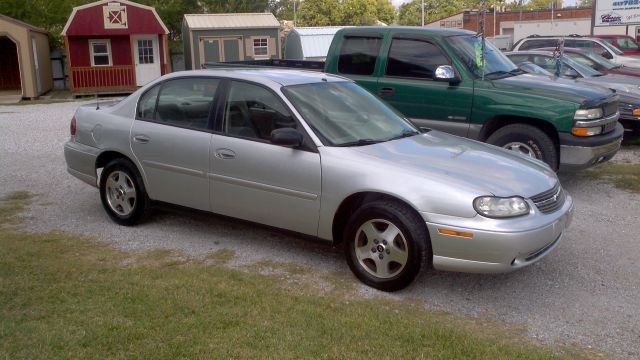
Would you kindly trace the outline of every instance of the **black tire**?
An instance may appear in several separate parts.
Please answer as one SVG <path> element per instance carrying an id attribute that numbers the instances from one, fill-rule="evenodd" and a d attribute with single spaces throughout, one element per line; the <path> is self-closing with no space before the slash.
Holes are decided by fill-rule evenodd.
<path id="1" fill-rule="evenodd" d="M 104 209 L 112 220 L 120 225 L 129 226 L 135 225 L 145 218 L 148 212 L 150 200 L 147 195 L 143 180 L 139 172 L 133 163 L 129 160 L 120 158 L 109 162 L 104 168 L 101 174 L 99 187 L 101 199 Z M 110 187 L 111 191 L 107 189 L 107 184 L 110 178 L 114 181 L 118 180 L 122 177 L 124 189 L 135 188 L 135 197 L 132 201 L 131 197 L 125 196 L 125 190 L 121 193 L 115 191 Z M 130 207 L 130 211 L 123 211 L 128 209 L 122 209 L 126 202 Z M 120 199 L 114 200 L 118 195 Z M 110 205 L 110 199 L 113 201 Z M 123 174 L 127 177 L 122 176 Z"/>
<path id="2" fill-rule="evenodd" d="M 486 142 L 500 147 L 504 147 L 509 144 L 516 143 L 520 143 L 525 145 L 532 150 L 536 158 L 543 161 L 549 165 L 554 171 L 558 171 L 559 161 L 558 150 L 554 142 L 545 132 L 534 126 L 523 124 L 510 124 L 499 129 L 489 136 Z"/>
<path id="3" fill-rule="evenodd" d="M 354 213 L 349 220 L 344 233 L 346 258 L 350 268 L 359 280 L 372 287 L 384 291 L 396 291 L 404 288 L 412 282 L 422 268 L 430 268 L 432 260 L 432 250 L 427 228 L 422 218 L 409 206 L 393 200 L 381 200 L 365 204 Z M 375 276 L 373 269 L 378 273 L 378 261 L 372 258 L 394 253 L 398 247 L 393 247 L 386 241 L 383 245 L 380 239 L 376 244 L 368 238 L 360 228 L 366 224 L 376 224 L 380 220 L 385 221 L 395 226 L 401 233 L 393 239 L 395 244 L 405 243 L 406 255 L 406 262 L 402 268 L 391 259 L 392 255 L 387 259 L 387 263 L 388 277 Z M 372 259 L 359 260 L 356 247 L 368 249 L 370 245 Z M 379 222 L 382 227 L 377 230 L 383 233 L 389 228 L 384 227 L 385 223 Z M 382 246 L 383 251 L 378 251 L 378 246 Z M 372 252 L 375 246 L 377 253 Z M 382 264 L 384 259 L 379 259 Z"/>

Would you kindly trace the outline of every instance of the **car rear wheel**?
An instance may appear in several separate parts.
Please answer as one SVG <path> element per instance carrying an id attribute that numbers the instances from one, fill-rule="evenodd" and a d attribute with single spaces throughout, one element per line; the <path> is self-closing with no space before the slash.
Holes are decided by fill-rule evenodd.
<path id="1" fill-rule="evenodd" d="M 417 275 L 422 267 L 430 267 L 432 259 L 431 246 L 426 226 L 420 216 L 412 209 L 406 205 L 393 201 L 376 201 L 364 205 L 353 214 L 345 230 L 345 249 L 348 265 L 355 275 L 364 283 L 379 290 L 388 291 L 400 290 L 410 284 Z"/>
<path id="2" fill-rule="evenodd" d="M 130 161 L 123 159 L 116 159 L 106 165 L 100 177 L 100 192 L 102 204 L 110 218 L 118 224 L 128 226 L 136 224 L 143 218 L 147 211 L 149 202 L 142 179 L 138 171 Z"/>
<path id="3" fill-rule="evenodd" d="M 538 128 L 530 125 L 522 124 L 510 124 L 499 129 L 489 136 L 486 142 L 510 150 L 546 162 L 555 172 L 558 168 L 558 151 L 553 141 L 548 135 Z"/>

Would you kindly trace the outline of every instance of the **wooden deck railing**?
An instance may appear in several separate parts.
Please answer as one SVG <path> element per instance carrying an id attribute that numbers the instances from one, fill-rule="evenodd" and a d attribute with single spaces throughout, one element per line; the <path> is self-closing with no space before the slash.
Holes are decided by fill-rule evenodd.
<path id="1" fill-rule="evenodd" d="M 128 65 L 126 66 L 94 67 L 70 67 L 72 83 L 72 91 L 78 92 L 105 91 L 115 91 L 136 90 L 135 75 L 134 66 Z"/>

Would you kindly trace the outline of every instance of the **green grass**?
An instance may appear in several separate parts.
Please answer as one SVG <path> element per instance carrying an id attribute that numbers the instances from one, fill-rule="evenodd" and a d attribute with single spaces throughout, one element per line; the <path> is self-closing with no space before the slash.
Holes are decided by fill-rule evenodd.
<path id="1" fill-rule="evenodd" d="M 588 170 L 587 174 L 596 179 L 603 180 L 613 183 L 617 188 L 631 192 L 640 193 L 640 164 L 620 164 L 608 162 Z"/>
<path id="2" fill-rule="evenodd" d="M 174 252 L 160 250 L 137 255 L 119 251 L 92 239 L 69 235 L 62 232 L 30 233 L 15 227 L 17 216 L 31 197 L 25 193 L 19 193 L 0 200 L 0 226 L 0 240 L 0 359 L 71 358 L 149 358 L 158 359 L 225 358 L 296 359 L 300 358 L 475 359 L 536 359 L 589 357 L 593 354 L 569 348 L 544 348 L 527 341 L 522 329 L 512 329 L 480 319 L 471 320 L 425 310 L 422 302 L 393 300 L 383 297 L 362 300 L 352 292 L 340 291 L 340 286 L 326 291 L 294 281 L 315 271 L 294 265 L 265 262 L 255 266 L 293 272 L 286 283 L 281 276 L 260 275 L 251 269 L 235 270 L 223 265 L 235 256 L 234 252 L 223 250 L 198 260 Z M 345 281 L 345 276 L 331 273 L 326 279 L 335 279 L 338 286 Z"/>

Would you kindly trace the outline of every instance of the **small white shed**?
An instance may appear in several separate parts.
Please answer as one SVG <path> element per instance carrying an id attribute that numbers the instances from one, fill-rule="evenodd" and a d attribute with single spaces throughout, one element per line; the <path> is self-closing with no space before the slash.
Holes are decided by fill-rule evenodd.
<path id="1" fill-rule="evenodd" d="M 285 39 L 284 50 L 284 58 L 298 60 L 325 60 L 332 41 L 337 31 L 345 27 L 296 27 L 291 30 Z"/>

